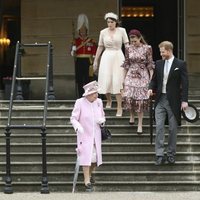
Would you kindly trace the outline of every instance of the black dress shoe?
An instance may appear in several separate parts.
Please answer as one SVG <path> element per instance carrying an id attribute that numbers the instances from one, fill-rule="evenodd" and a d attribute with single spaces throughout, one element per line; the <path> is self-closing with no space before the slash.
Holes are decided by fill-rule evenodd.
<path id="1" fill-rule="evenodd" d="M 167 163 L 170 164 L 175 164 L 175 157 L 173 156 L 168 156 L 167 159 Z"/>
<path id="2" fill-rule="evenodd" d="M 157 156 L 156 158 L 155 165 L 161 165 L 165 163 L 165 159 L 164 156 Z"/>
<path id="3" fill-rule="evenodd" d="M 94 188 L 93 190 L 93 187 L 91 183 L 87 183 L 89 184 L 85 185 L 86 192 L 93 192 Z"/>

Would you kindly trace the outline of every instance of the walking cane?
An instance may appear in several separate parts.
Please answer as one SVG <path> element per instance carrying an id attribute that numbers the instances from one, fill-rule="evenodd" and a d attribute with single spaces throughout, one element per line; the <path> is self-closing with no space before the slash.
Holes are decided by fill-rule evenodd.
<path id="1" fill-rule="evenodd" d="M 80 164 L 79 153 L 80 153 L 77 147 L 76 151 L 77 155 L 77 158 L 74 171 L 73 185 L 72 189 L 72 193 L 74 193 L 76 188 L 77 181 L 79 172 Z"/>
<path id="2" fill-rule="evenodd" d="M 76 192 L 75 191 L 77 182 L 79 170 L 80 165 L 79 164 L 79 157 L 77 153 L 77 158 L 74 172 L 74 177 L 73 182 L 72 193 Z"/>
<path id="3" fill-rule="evenodd" d="M 149 112 L 150 122 L 150 142 L 152 145 L 153 139 L 153 96 L 150 96 L 150 108 Z"/>

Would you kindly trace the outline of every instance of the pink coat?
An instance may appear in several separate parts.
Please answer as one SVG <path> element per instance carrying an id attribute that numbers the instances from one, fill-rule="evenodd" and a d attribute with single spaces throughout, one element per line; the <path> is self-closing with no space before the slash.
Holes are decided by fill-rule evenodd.
<path id="1" fill-rule="evenodd" d="M 101 139 L 101 135 L 100 124 L 99 126 L 98 121 L 101 117 L 105 119 L 105 113 L 104 113 L 102 100 L 98 98 L 93 102 L 92 103 L 88 101 L 86 97 L 82 97 L 82 98 L 76 100 L 74 108 L 72 112 L 71 118 L 71 122 L 75 130 L 77 130 L 79 130 L 81 126 L 85 132 L 81 133 L 77 132 L 77 148 L 81 167 L 82 166 L 90 166 L 91 164 L 92 154 L 94 143 L 96 147 L 97 157 L 97 166 L 101 165 L 102 163 L 102 156 Z"/>

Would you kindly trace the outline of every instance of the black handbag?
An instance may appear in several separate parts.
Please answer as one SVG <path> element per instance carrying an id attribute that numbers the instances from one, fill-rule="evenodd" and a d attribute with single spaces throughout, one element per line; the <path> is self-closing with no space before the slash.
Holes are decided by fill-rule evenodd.
<path id="1" fill-rule="evenodd" d="M 102 141 L 109 139 L 111 139 L 111 133 L 107 127 L 105 126 L 101 126 L 101 129 Z"/>

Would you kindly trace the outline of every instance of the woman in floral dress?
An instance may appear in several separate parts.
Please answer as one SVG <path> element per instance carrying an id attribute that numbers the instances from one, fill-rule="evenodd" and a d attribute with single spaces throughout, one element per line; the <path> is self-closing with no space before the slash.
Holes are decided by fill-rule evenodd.
<path id="1" fill-rule="evenodd" d="M 138 115 L 138 124 L 137 133 L 142 135 L 143 112 L 148 110 L 149 97 L 147 93 L 148 91 L 148 86 L 151 79 L 153 73 L 154 65 L 152 55 L 152 47 L 147 44 L 139 30 L 134 29 L 129 32 L 130 44 L 125 51 L 125 61 L 122 66 L 126 71 L 126 75 L 124 81 L 123 99 L 124 103 L 124 108 L 129 110 L 130 114 L 130 120 L 129 122 L 131 125 L 134 124 L 134 113 L 136 112 Z"/>

